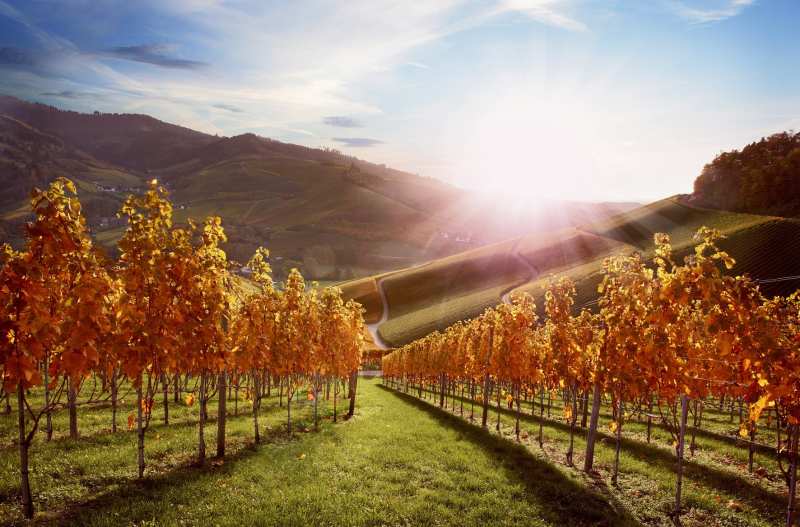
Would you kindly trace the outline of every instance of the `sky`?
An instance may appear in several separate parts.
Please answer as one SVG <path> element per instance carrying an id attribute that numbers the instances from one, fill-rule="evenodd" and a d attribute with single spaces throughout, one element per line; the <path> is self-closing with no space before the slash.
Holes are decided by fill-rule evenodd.
<path id="1" fill-rule="evenodd" d="M 693 180 L 715 155 L 779 131 L 800 128 L 800 2 L 793 0 L 441 0 L 418 2 L 379 0 L 316 1 L 312 0 L 0 0 L 0 92 L 79 111 L 143 113 L 205 132 L 229 136 L 247 132 L 309 146 L 335 148 L 358 157 L 486 193 L 540 199 L 646 201 L 691 191 Z"/>

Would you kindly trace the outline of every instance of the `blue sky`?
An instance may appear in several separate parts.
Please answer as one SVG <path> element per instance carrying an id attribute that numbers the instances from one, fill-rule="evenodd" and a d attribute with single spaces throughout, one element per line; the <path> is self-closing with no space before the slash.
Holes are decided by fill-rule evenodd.
<path id="1" fill-rule="evenodd" d="M 693 179 L 715 154 L 780 130 L 800 128 L 800 2 L 793 0 L 445 0 L 418 2 L 378 0 L 318 1 L 118 0 L 0 0 L 0 92 L 80 111 L 139 112 L 208 132 L 227 136 L 247 132 L 311 146 L 331 146 L 360 157 L 474 189 L 525 197 L 588 200 L 648 200 L 690 190 Z"/>

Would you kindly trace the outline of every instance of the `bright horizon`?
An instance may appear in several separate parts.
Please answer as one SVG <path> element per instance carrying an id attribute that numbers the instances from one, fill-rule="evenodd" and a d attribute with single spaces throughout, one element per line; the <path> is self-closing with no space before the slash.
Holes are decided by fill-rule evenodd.
<path id="1" fill-rule="evenodd" d="M 800 40 L 796 30 L 800 6 L 790 0 L 665 0 L 650 2 L 551 0 L 446 1 L 416 5 L 379 1 L 346 3 L 294 2 L 287 6 L 195 0 L 138 3 L 40 0 L 27 2 L 0 2 L 0 92 L 80 111 L 137 112 L 209 133 L 235 135 L 247 132 L 314 147 L 332 147 L 367 160 L 485 192 L 504 192 L 526 199 L 645 201 L 691 191 L 693 179 L 718 152 L 739 147 L 772 133 L 800 127 L 799 73 L 794 55 Z"/>

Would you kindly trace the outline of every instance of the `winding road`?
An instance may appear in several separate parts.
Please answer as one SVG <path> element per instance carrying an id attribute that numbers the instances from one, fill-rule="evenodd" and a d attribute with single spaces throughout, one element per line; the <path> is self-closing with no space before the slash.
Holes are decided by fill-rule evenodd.
<path id="1" fill-rule="evenodd" d="M 388 277 L 384 276 L 376 280 L 376 288 L 380 297 L 382 305 L 382 313 L 381 318 L 377 322 L 370 324 L 366 324 L 367 329 L 372 337 L 373 341 L 378 348 L 384 350 L 390 348 L 381 337 L 378 330 L 379 326 L 388 320 L 388 304 L 385 291 L 383 287 L 383 281 Z"/>
<path id="2" fill-rule="evenodd" d="M 383 285 L 383 281 L 392 275 L 390 274 L 376 280 L 376 288 L 380 297 L 382 306 L 382 312 L 381 317 L 377 322 L 365 325 L 369 332 L 376 347 L 383 350 L 391 348 L 381 337 L 379 331 L 380 325 L 387 321 L 389 313 L 387 297 Z M 529 275 L 525 281 L 514 286 L 501 296 L 501 301 L 506 304 L 510 302 L 510 295 L 512 291 L 518 287 L 535 279 L 540 275 L 539 270 L 527 260 L 518 252 L 517 247 L 521 241 L 521 238 L 515 244 L 511 250 L 511 254 L 528 270 Z M 427 265 L 427 262 L 410 267 L 412 268 Z"/>

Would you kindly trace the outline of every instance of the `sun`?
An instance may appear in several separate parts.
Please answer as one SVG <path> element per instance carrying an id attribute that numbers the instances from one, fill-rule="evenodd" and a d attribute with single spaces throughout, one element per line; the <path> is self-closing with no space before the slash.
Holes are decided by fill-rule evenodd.
<path id="1" fill-rule="evenodd" d="M 466 188 L 523 198 L 527 201 L 546 200 L 587 200 L 603 194 L 598 174 L 607 168 L 597 163 L 598 155 L 612 139 L 614 128 L 607 123 L 607 116 L 590 105 L 580 93 L 560 93 L 545 95 L 535 90 L 530 91 L 513 89 L 471 100 L 449 129 L 451 147 L 447 153 L 454 166 L 448 179 Z"/>

